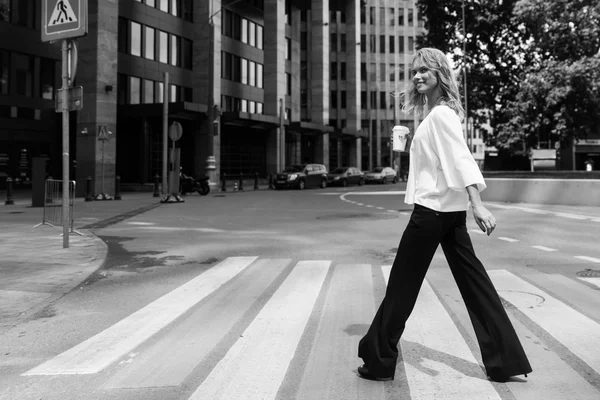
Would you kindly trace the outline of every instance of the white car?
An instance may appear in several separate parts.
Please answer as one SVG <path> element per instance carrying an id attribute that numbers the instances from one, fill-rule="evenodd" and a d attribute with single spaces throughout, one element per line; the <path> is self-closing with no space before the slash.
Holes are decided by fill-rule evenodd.
<path id="1" fill-rule="evenodd" d="M 365 173 L 364 177 L 365 183 L 377 183 L 384 184 L 389 182 L 396 183 L 398 182 L 397 172 L 391 167 L 375 167 L 372 171 Z"/>

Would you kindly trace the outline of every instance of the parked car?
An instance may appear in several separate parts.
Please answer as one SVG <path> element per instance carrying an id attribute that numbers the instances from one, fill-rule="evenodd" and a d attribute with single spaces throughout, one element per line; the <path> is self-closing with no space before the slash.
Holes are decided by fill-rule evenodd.
<path id="1" fill-rule="evenodd" d="M 397 172 L 393 168 L 389 167 L 376 167 L 371 171 L 366 173 L 364 177 L 365 179 L 365 183 L 377 183 L 384 184 L 389 182 L 396 183 L 398 182 Z"/>
<path id="2" fill-rule="evenodd" d="M 277 173 L 273 184 L 276 189 L 296 188 L 300 190 L 311 187 L 318 187 L 323 188 L 327 187 L 327 171 L 325 166 L 321 164 L 295 164 L 287 167 L 281 172 Z"/>
<path id="3" fill-rule="evenodd" d="M 364 185 L 364 173 L 355 167 L 338 167 L 328 173 L 328 185 L 337 185 L 345 187 L 350 184 Z"/>

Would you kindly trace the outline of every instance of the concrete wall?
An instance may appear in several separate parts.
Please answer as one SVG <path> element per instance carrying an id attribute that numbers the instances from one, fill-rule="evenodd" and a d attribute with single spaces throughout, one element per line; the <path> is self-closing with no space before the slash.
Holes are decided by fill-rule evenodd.
<path id="1" fill-rule="evenodd" d="M 528 203 L 547 204 L 570 205 L 600 206 L 600 179 L 545 179 L 523 178 L 493 178 L 485 177 L 487 187 L 481 194 L 483 201 L 497 201 L 515 203 L 523 202 Z"/>

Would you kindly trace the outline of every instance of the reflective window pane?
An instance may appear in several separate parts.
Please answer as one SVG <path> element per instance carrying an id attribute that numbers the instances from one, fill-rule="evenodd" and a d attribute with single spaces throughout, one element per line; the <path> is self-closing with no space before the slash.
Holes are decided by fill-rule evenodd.
<path id="1" fill-rule="evenodd" d="M 144 80 L 144 103 L 148 104 L 154 102 L 154 81 L 150 80 Z"/>
<path id="2" fill-rule="evenodd" d="M 33 81 L 34 61 L 32 56 L 22 54 L 13 53 L 13 58 L 15 78 L 16 88 L 16 94 L 29 97 L 33 97 Z"/>
<path id="3" fill-rule="evenodd" d="M 145 29 L 145 49 L 144 54 L 145 58 L 152 60 L 154 60 L 155 56 L 155 31 L 153 28 L 146 26 Z"/>
<path id="4" fill-rule="evenodd" d="M 167 32 L 159 31 L 159 61 L 163 63 L 168 63 L 168 36 Z"/>
<path id="5" fill-rule="evenodd" d="M 130 30 L 130 54 L 137 56 L 141 56 L 141 50 L 142 46 L 141 41 L 141 36 L 142 30 L 141 24 L 131 21 Z"/>
<path id="6" fill-rule="evenodd" d="M 140 103 L 141 95 L 141 90 L 140 84 L 141 86 L 140 78 L 130 76 L 129 79 L 129 103 L 132 104 L 138 104 Z"/>

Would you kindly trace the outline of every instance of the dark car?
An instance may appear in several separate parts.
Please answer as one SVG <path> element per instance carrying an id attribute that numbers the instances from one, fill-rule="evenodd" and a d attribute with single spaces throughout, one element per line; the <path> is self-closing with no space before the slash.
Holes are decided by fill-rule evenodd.
<path id="1" fill-rule="evenodd" d="M 281 189 L 296 188 L 300 190 L 311 187 L 318 187 L 323 188 L 327 187 L 327 171 L 325 166 L 321 164 L 295 164 L 287 167 L 281 172 L 277 173 L 273 184 L 276 189 Z"/>
<path id="2" fill-rule="evenodd" d="M 355 167 L 338 167 L 328 173 L 328 185 L 337 185 L 345 187 L 352 184 L 363 185 L 364 183 L 364 173 Z"/>

